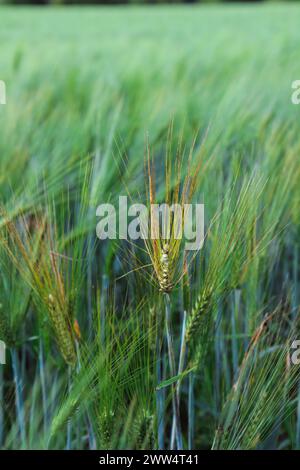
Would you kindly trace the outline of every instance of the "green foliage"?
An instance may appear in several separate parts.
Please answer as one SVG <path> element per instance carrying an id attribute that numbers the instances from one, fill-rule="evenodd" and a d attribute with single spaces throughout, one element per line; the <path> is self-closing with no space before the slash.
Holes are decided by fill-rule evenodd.
<path id="1" fill-rule="evenodd" d="M 291 82 L 299 77 L 297 49 L 299 34 L 297 5 L 269 5 L 258 8 L 228 5 L 215 7 L 105 8 L 1 9 L 1 39 L 5 44 L 0 56 L 0 70 L 7 85 L 7 105 L 0 106 L 0 340 L 5 340 L 10 351 L 0 384 L 0 447 L 11 449 L 84 449 L 184 447 L 237 449 L 300 448 L 299 367 L 290 362 L 290 343 L 299 337 L 299 311 L 300 159 L 300 107 L 291 105 Z M 134 202 L 149 203 L 149 187 L 145 182 L 147 151 L 154 165 L 156 201 L 176 200 L 176 187 L 193 180 L 193 199 L 205 204 L 206 236 L 203 249 L 186 259 L 181 244 L 170 243 L 167 249 L 160 239 L 158 255 L 144 245 L 123 240 L 100 242 L 96 237 L 96 207 L 102 203 L 115 203 L 120 195 L 129 194 Z M 200 172 L 191 172 L 202 155 Z M 186 163 L 190 153 L 194 167 Z"/>

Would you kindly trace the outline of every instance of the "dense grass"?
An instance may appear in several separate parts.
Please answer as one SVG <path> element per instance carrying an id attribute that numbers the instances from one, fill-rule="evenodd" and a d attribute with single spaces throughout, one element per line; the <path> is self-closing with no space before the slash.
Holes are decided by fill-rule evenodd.
<path id="1" fill-rule="evenodd" d="M 168 448 L 181 445 L 185 448 L 300 448 L 299 368 L 289 362 L 290 346 L 298 333 L 299 294 L 300 176 L 300 106 L 291 105 L 291 82 L 300 78 L 298 47 L 300 38 L 298 5 L 231 6 L 79 8 L 0 8 L 0 77 L 7 85 L 7 106 L 0 106 L 0 264 L 0 337 L 8 346 L 7 366 L 0 366 L 0 445 L 4 448 Z M 144 158 L 148 144 L 157 174 L 157 198 L 161 203 L 165 198 L 163 155 L 167 147 L 174 161 L 179 140 L 185 156 L 192 147 L 193 160 L 203 160 L 195 192 L 197 201 L 204 201 L 207 237 L 202 251 L 189 263 L 187 271 L 175 260 L 184 275 L 169 293 L 160 292 L 147 247 L 121 242 L 101 242 L 96 239 L 96 206 L 129 192 L 135 203 L 148 200 L 144 170 Z M 184 360 L 178 378 L 168 381 L 175 372 L 167 346 L 172 328 L 177 373 L 180 350 Z M 180 416 L 172 416 L 177 402 Z"/>

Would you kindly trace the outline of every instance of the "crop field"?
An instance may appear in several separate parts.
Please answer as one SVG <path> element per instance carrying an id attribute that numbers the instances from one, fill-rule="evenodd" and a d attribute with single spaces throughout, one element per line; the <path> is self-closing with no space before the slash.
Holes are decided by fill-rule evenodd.
<path id="1" fill-rule="evenodd" d="M 300 337 L 299 324 L 300 268 L 300 106 L 292 102 L 293 83 L 299 79 L 300 4 L 269 3 L 261 5 L 225 5 L 98 7 L 0 7 L 0 79 L 6 104 L 0 104 L 0 363 L 0 449 L 232 449 L 300 449 Z M 169 232 L 147 239 L 130 237 L 120 225 L 120 196 L 130 204 L 143 204 L 148 209 L 154 204 L 201 204 L 204 209 L 204 244 L 188 251 L 184 240 L 176 238 L 176 227 L 183 224 L 177 212 L 172 212 L 168 221 Z M 115 208 L 116 216 L 107 216 L 105 228 L 100 207 Z M 151 208 L 146 228 L 157 229 Z M 116 236 L 103 238 L 108 226 Z"/>

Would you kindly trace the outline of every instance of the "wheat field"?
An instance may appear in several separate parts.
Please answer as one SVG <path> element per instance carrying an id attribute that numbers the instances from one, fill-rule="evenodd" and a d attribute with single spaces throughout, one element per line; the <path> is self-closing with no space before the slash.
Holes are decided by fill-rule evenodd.
<path id="1" fill-rule="evenodd" d="M 293 342 L 300 339 L 299 325 L 300 159 L 300 107 L 292 103 L 292 83 L 299 78 L 300 5 L 269 3 L 262 5 L 207 5 L 146 7 L 0 8 L 0 79 L 6 84 L 6 104 L 0 106 L 0 340 L 6 344 L 6 364 L 0 365 L 0 448 L 10 449 L 300 449 L 300 409 L 299 366 L 292 361 Z M 174 239 L 157 241 L 99 240 L 96 234 L 98 204 L 116 204 L 123 194 L 136 203 L 195 201 L 205 204 L 205 238 L 203 248 L 187 259 L 183 246 Z"/>

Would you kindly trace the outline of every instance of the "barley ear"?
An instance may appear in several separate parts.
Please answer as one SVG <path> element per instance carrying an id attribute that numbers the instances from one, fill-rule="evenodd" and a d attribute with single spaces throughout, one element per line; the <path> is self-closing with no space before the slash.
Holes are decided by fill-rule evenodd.
<path id="1" fill-rule="evenodd" d="M 211 301 L 212 297 L 211 293 L 207 293 L 204 291 L 199 297 L 188 319 L 186 334 L 186 343 L 190 343 L 198 334 L 202 324 L 203 317 L 208 311 L 211 305 Z"/>
<path id="2" fill-rule="evenodd" d="M 74 366 L 76 362 L 76 350 L 73 336 L 66 317 L 64 313 L 57 302 L 55 301 L 54 297 L 50 294 L 48 298 L 48 310 L 49 314 L 54 330 L 59 348 L 64 359 L 67 364 L 71 366 Z"/>
<path id="3" fill-rule="evenodd" d="M 154 417 L 146 410 L 138 415 L 133 424 L 134 443 L 137 450 L 144 450 L 153 448 L 155 440 L 154 437 Z"/>
<path id="4" fill-rule="evenodd" d="M 3 310 L 3 306 L 4 305 L 0 304 L 0 339 L 4 341 L 8 347 L 13 347 L 15 344 L 15 337 L 13 332 L 12 329 L 9 324 L 9 320 L 6 314 Z"/>
<path id="5" fill-rule="evenodd" d="M 161 272 L 159 276 L 159 278 L 160 290 L 165 293 L 167 293 L 171 291 L 173 286 L 170 279 L 170 264 L 169 249 L 170 249 L 168 244 L 164 244 L 162 251 L 161 262 Z"/>

